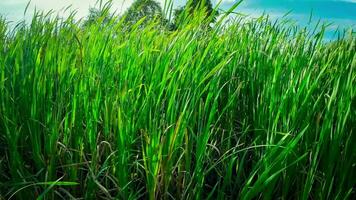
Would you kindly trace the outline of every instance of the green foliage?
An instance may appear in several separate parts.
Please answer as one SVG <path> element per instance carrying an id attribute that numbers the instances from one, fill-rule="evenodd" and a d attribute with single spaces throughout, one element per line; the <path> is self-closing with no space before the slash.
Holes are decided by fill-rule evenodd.
<path id="1" fill-rule="evenodd" d="M 189 21 L 193 18 L 197 18 L 198 15 L 199 17 L 200 23 L 206 25 L 204 26 L 209 26 L 210 24 L 215 22 L 218 15 L 218 13 L 216 9 L 215 11 L 210 0 L 189 0 L 185 6 L 178 8 L 174 10 L 174 23 L 175 28 L 177 28 L 187 23 L 192 23 Z"/>
<path id="2" fill-rule="evenodd" d="M 101 1 L 100 3 L 100 7 L 98 8 L 93 7 L 89 9 L 89 14 L 83 22 L 83 27 L 88 27 L 92 25 L 97 26 L 107 26 L 112 20 L 114 15 L 110 14 L 110 9 L 112 5 L 112 1 L 109 1 L 105 4 L 103 6 Z"/>
<path id="3" fill-rule="evenodd" d="M 356 172 L 355 132 L 356 116 L 356 38 L 351 33 L 330 44 L 323 41 L 324 27 L 318 27 L 319 32 L 312 34 L 305 30 L 283 24 L 269 21 L 267 16 L 256 19 L 237 18 L 226 24 L 221 24 L 222 20 L 209 30 L 201 27 L 200 20 L 204 15 L 193 17 L 188 24 L 175 32 L 157 28 L 157 22 L 138 20 L 129 31 L 124 21 L 109 17 L 107 23 L 94 23 L 84 27 L 71 16 L 63 20 L 36 13 L 29 26 L 20 23 L 14 31 L 9 32 L 5 21 L 0 19 L 0 196 L 9 199 L 72 199 L 77 198 L 98 199 L 223 199 L 350 199 L 355 196 Z"/>
<path id="4" fill-rule="evenodd" d="M 89 14 L 87 18 L 83 23 L 83 26 L 97 25 L 103 23 L 108 23 L 110 20 L 107 15 L 107 13 L 103 12 L 103 11 L 96 8 L 90 8 L 89 10 Z"/>
<path id="5" fill-rule="evenodd" d="M 135 0 L 131 6 L 129 8 L 124 15 L 125 21 L 129 26 L 135 25 L 136 24 L 140 21 L 141 21 L 139 27 L 143 27 L 152 22 L 157 22 L 164 25 L 168 23 L 168 22 L 163 14 L 162 9 L 158 2 L 154 0 Z"/>
<path id="6" fill-rule="evenodd" d="M 213 13 L 213 9 L 212 5 L 211 0 L 190 0 L 187 2 L 186 9 L 190 10 L 189 11 L 189 12 L 193 12 L 198 10 L 202 10 L 207 13 L 205 14 L 208 16 L 209 16 Z"/>

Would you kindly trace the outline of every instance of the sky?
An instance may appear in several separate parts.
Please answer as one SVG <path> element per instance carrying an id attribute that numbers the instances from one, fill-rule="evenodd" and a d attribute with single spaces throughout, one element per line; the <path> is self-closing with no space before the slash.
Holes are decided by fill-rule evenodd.
<path id="1" fill-rule="evenodd" d="M 236 12 L 240 12 L 248 15 L 251 17 L 258 17 L 264 12 L 270 15 L 272 19 L 275 19 L 283 16 L 290 11 L 289 17 L 295 20 L 296 23 L 303 26 L 308 23 L 311 12 L 313 17 L 314 22 L 321 20 L 324 22 L 332 22 L 330 30 L 334 30 L 338 28 L 351 28 L 356 30 L 356 0 L 244 0 L 242 4 L 237 8 Z M 31 0 L 25 16 L 24 13 L 29 0 L 0 0 L 0 15 L 5 16 L 7 20 L 15 23 L 23 19 L 29 20 L 35 9 L 46 11 L 52 10 L 61 16 L 65 16 L 71 10 L 76 10 L 78 19 L 84 17 L 88 14 L 88 8 L 98 6 L 97 0 Z M 118 13 L 124 12 L 134 0 L 113 0 L 113 9 Z M 221 0 L 220 6 L 221 9 L 227 9 L 233 5 L 237 0 Z M 187 0 L 173 0 L 175 7 L 184 5 Z M 161 3 L 162 8 L 165 0 L 156 0 Z M 213 4 L 217 4 L 220 0 L 212 0 Z M 70 4 L 71 6 L 65 13 L 65 10 Z"/>
<path id="2" fill-rule="evenodd" d="M 245 0 L 237 10 L 244 13 L 247 13 L 253 16 L 258 16 L 265 11 L 273 17 L 280 17 L 291 11 L 291 13 L 289 16 L 303 23 L 309 20 L 311 12 L 315 21 L 319 19 L 341 25 L 345 26 L 350 25 L 356 25 L 356 0 Z M 227 8 L 234 4 L 234 0 L 223 0 L 222 8 Z"/>

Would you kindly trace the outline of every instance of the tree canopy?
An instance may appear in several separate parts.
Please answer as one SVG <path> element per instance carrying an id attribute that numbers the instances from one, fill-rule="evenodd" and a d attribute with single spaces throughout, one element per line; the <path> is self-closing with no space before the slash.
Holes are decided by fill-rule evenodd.
<path id="1" fill-rule="evenodd" d="M 162 10 L 162 9 L 159 3 L 153 0 L 136 0 L 129 8 L 125 13 L 124 15 L 126 23 L 130 25 L 136 24 L 141 19 L 145 18 L 141 25 L 143 25 L 147 24 L 149 22 L 153 21 L 164 22 L 165 20 Z"/>
<path id="2" fill-rule="evenodd" d="M 189 17 L 189 18 L 194 17 L 194 15 L 199 11 L 200 13 L 200 11 L 204 12 L 203 23 L 208 24 L 215 22 L 216 18 L 217 12 L 214 12 L 214 9 L 210 0 L 189 0 L 185 6 L 179 8 L 174 11 L 174 22 L 175 26 L 179 26 L 179 24 L 180 24 Z"/>
<path id="3" fill-rule="evenodd" d="M 207 26 L 211 23 L 215 22 L 217 14 L 212 5 L 211 0 L 189 0 L 185 6 L 175 9 L 173 15 L 174 15 L 173 22 L 169 22 L 166 18 L 159 3 L 154 0 L 135 0 L 132 4 L 122 16 L 125 24 L 129 27 L 135 24 L 141 20 L 139 27 L 144 27 L 150 22 L 156 22 L 164 27 L 168 27 L 172 30 L 176 29 L 182 24 L 199 15 L 201 21 L 199 21 Z M 109 10 L 111 3 L 99 9 L 95 8 L 90 8 L 88 17 L 84 21 L 83 25 L 87 26 L 94 23 L 107 24 L 113 16 L 110 14 Z"/>

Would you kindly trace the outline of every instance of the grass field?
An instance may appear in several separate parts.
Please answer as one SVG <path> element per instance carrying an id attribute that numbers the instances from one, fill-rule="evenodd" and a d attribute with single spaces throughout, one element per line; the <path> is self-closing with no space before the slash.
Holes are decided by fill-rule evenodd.
<path id="1" fill-rule="evenodd" d="M 323 40 L 323 27 L 313 30 L 297 28 L 279 21 L 273 22 L 264 17 L 248 20 L 238 17 L 227 25 L 218 24 L 209 29 L 200 27 L 194 21 L 175 31 L 169 31 L 159 28 L 153 23 L 143 28 L 137 24 L 129 30 L 118 20 L 83 27 L 71 16 L 66 19 L 52 18 L 37 12 L 28 26 L 20 24 L 13 30 L 9 30 L 5 20 L 0 20 L 0 199 L 69 199 L 79 198 L 92 199 L 328 199 L 351 199 L 355 197 L 356 173 L 356 38 L 353 32 L 342 34 L 337 41 L 327 42 Z"/>

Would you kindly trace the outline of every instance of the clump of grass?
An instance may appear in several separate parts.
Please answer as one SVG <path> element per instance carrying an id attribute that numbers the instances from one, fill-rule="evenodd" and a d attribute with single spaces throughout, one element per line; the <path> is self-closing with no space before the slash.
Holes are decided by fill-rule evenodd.
<path id="1" fill-rule="evenodd" d="M 355 143 L 356 106 L 355 89 L 356 74 L 355 37 L 351 33 L 331 43 L 323 42 L 323 27 L 318 33 L 312 34 L 292 26 L 286 26 L 263 17 L 253 20 L 238 18 L 224 26 L 219 22 L 212 28 L 203 28 L 193 20 L 174 32 L 157 27 L 154 23 L 143 28 L 138 25 L 128 30 L 122 20 L 114 18 L 104 24 L 98 23 L 82 27 L 71 14 L 67 19 L 52 18 L 37 12 L 28 27 L 21 23 L 14 31 L 8 31 L 5 19 L 0 21 L 0 194 L 6 198 L 26 199 L 39 197 L 49 199 L 91 198 L 116 199 L 162 198 L 189 199 L 253 199 L 257 198 L 308 199 L 346 199 L 354 197 L 356 153 L 353 147 Z"/>

